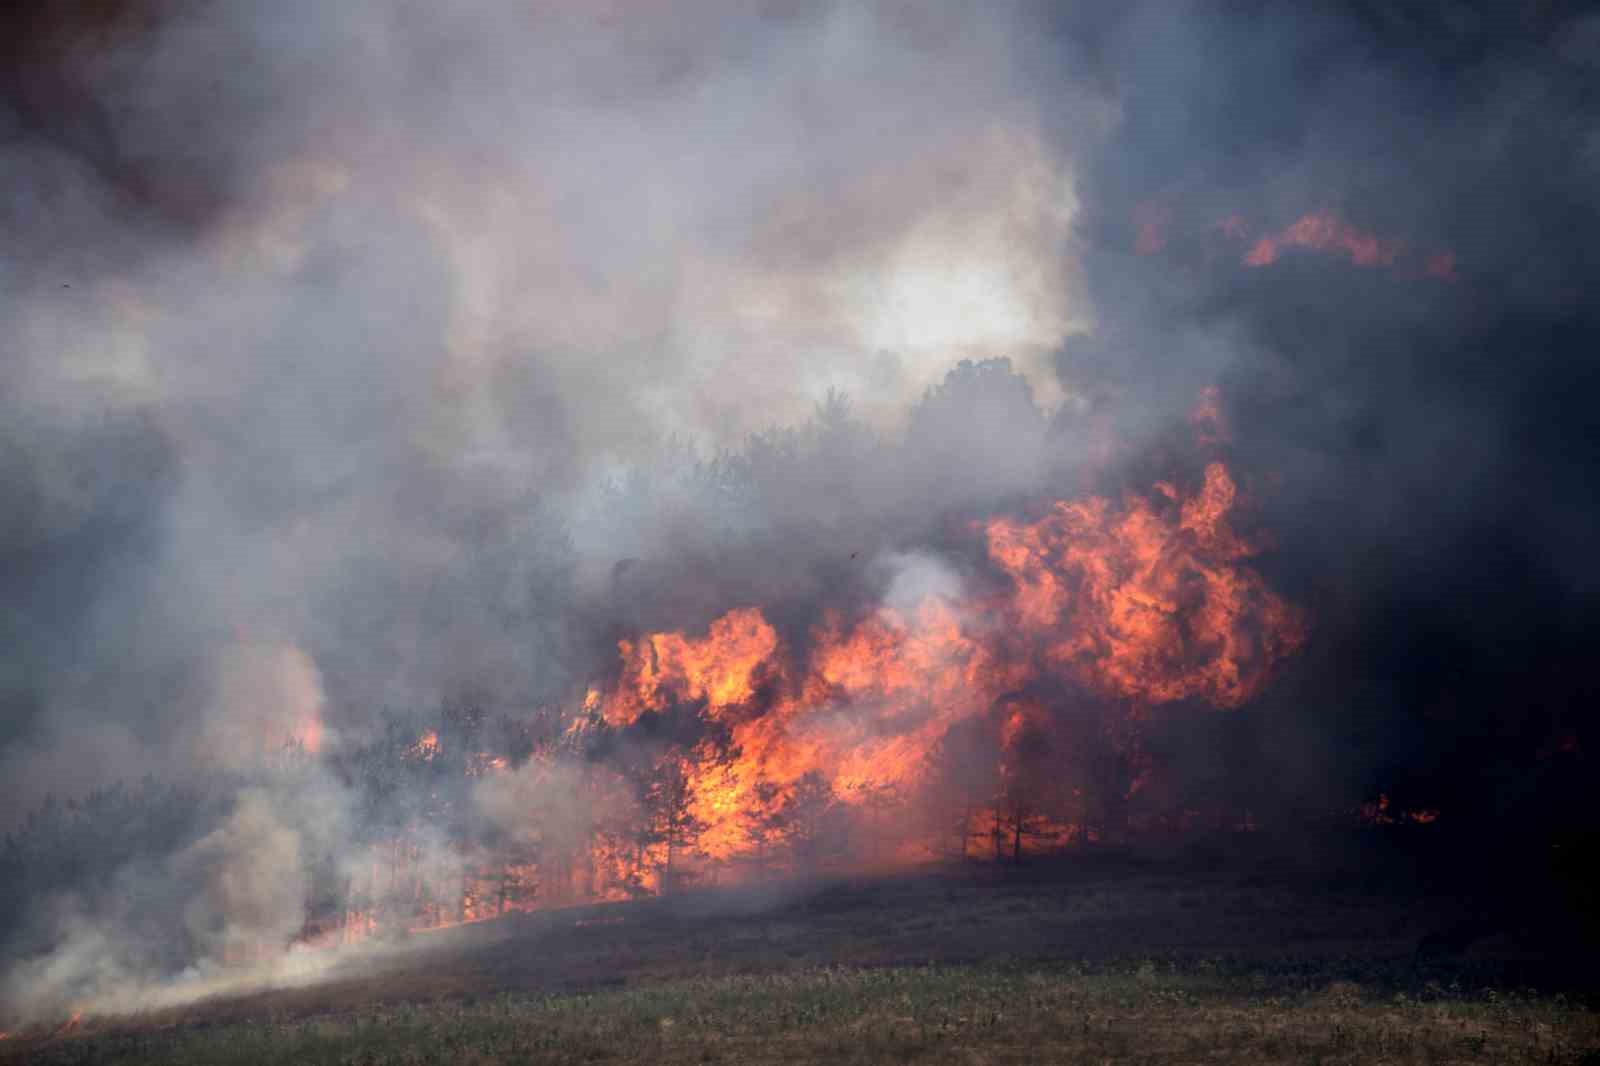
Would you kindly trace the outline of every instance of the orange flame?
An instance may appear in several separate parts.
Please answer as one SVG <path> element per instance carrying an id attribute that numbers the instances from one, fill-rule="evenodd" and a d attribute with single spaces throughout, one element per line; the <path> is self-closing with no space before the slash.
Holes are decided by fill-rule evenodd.
<path id="1" fill-rule="evenodd" d="M 437 756 L 440 750 L 440 743 L 439 736 L 436 730 L 429 729 L 425 731 L 415 744 L 410 748 L 409 753 L 412 757 L 422 761 L 428 761 Z"/>
<path id="2" fill-rule="evenodd" d="M 1391 265 L 1405 248 L 1401 242 L 1382 239 L 1353 227 L 1327 212 L 1319 212 L 1306 215 L 1277 234 L 1263 236 L 1251 248 L 1243 260 L 1247 266 L 1258 267 L 1275 263 L 1284 247 L 1297 247 L 1346 256 L 1358 266 Z"/>
<path id="3" fill-rule="evenodd" d="M 1228 525 L 1240 493 L 1223 464 L 1211 463 L 1198 492 L 1185 498 L 1168 484 L 1149 497 L 1129 496 L 1119 505 L 1105 498 L 1057 502 L 1037 521 L 996 517 L 983 528 L 989 557 L 1010 582 L 1000 597 L 956 602 L 930 597 L 911 610 L 884 609 L 852 625 L 830 616 L 811 635 L 809 656 L 799 662 L 757 608 L 740 608 L 713 621 L 704 637 L 662 632 L 622 643 L 623 677 L 605 704 L 607 722 L 622 727 L 674 700 L 704 700 L 707 716 L 731 722 L 736 758 L 730 766 L 690 759 L 686 767 L 696 797 L 693 814 L 705 827 L 698 845 L 713 858 L 732 858 L 748 847 L 744 816 L 761 805 L 758 787 L 792 788 L 807 773 L 820 772 L 847 806 L 875 793 L 914 786 L 938 740 L 958 721 L 986 715 L 1011 691 L 1040 680 L 1074 684 L 1109 699 L 1149 704 L 1195 698 L 1226 709 L 1240 706 L 1260 692 L 1276 665 L 1300 646 L 1306 636 L 1302 617 L 1241 562 L 1254 552 Z M 760 708 L 750 705 L 762 678 L 775 682 Z M 1003 725 L 1001 745 L 1009 748 L 1021 723 Z"/>
<path id="4" fill-rule="evenodd" d="M 623 640 L 618 644 L 624 663 L 623 681 L 604 711 L 607 722 L 616 725 L 634 721 L 643 710 L 662 707 L 666 694 L 689 700 L 705 699 L 712 714 L 752 698 L 759 671 L 777 649 L 777 634 L 756 609 L 734 610 L 713 622 L 706 639 L 697 641 L 676 633 L 653 633 L 636 642 Z"/>
<path id="5" fill-rule="evenodd" d="M 1359 267 L 1387 267 L 1406 280 L 1430 279 L 1448 282 L 1458 281 L 1456 253 L 1448 249 L 1423 250 L 1402 239 L 1384 238 L 1350 224 L 1328 209 L 1310 212 L 1281 229 L 1251 239 L 1251 223 L 1241 213 L 1230 214 L 1206 226 L 1206 259 L 1217 249 L 1216 239 L 1247 244 L 1239 259 L 1246 268 L 1256 269 L 1276 264 L 1287 250 L 1295 248 L 1340 257 Z M 1147 258 L 1169 251 L 1169 247 L 1193 250 L 1198 234 L 1175 225 L 1172 207 L 1151 200 L 1136 205 L 1131 212 L 1134 252 Z"/>
<path id="6" fill-rule="evenodd" d="M 1056 503 L 1047 517 L 1029 525 L 1002 518 L 989 523 L 990 555 L 1015 581 L 1014 613 L 1022 627 L 1046 634 L 1048 661 L 1106 696 L 1160 703 L 1199 696 L 1221 707 L 1238 707 L 1261 691 L 1273 666 L 1301 645 L 1305 629 L 1298 613 L 1269 590 L 1257 573 L 1236 564 L 1253 551 L 1228 528 L 1227 516 L 1237 500 L 1237 487 L 1221 462 L 1207 466 L 1203 490 L 1176 506 L 1130 496 L 1119 510 L 1104 498 Z"/>
<path id="7" fill-rule="evenodd" d="M 340 938 L 368 936 L 401 898 L 410 930 L 471 922 L 538 907 L 664 891 L 697 871 L 766 870 L 776 849 L 817 857 L 833 838 L 852 838 L 853 861 L 901 862 L 942 853 L 991 849 L 994 857 L 1100 838 L 1109 824 L 1095 803 L 1125 804 L 1154 790 L 1156 766 L 1139 744 L 1150 709 L 1177 701 L 1236 709 L 1261 694 L 1277 667 L 1306 641 L 1306 620 L 1248 564 L 1258 547 L 1234 529 L 1245 494 L 1223 462 L 1211 461 L 1196 482 L 1158 481 L 1148 492 L 1052 501 L 1028 515 L 1000 515 L 969 527 L 985 565 L 961 590 L 851 616 L 830 612 L 805 633 L 782 633 L 757 606 L 738 606 L 696 631 L 659 631 L 620 641 L 616 680 L 591 686 L 566 729 L 517 773 L 555 773 L 558 755 L 597 730 L 627 730 L 649 714 L 691 710 L 716 727 L 698 742 L 641 746 L 653 765 L 642 780 L 630 780 L 602 760 L 588 762 L 560 787 L 585 789 L 577 807 L 607 812 L 588 827 L 539 829 L 520 843 L 464 844 L 449 901 L 422 888 L 421 858 L 398 838 L 374 859 L 357 909 L 344 913 Z M 941 789 L 941 761 L 976 758 L 956 768 L 958 816 L 935 825 L 907 801 Z M 1217 392 L 1207 389 L 1190 420 L 1203 446 L 1215 452 L 1229 437 Z M 1118 769 L 1092 781 L 1074 778 L 1074 744 L 1106 744 Z M 463 760 L 471 777 L 510 770 L 506 757 L 484 751 Z M 408 751 L 417 760 L 440 755 L 439 733 L 429 729 Z M 1371 815 L 1390 818 L 1385 801 Z M 1062 724 L 1088 719 L 1087 731 Z"/>

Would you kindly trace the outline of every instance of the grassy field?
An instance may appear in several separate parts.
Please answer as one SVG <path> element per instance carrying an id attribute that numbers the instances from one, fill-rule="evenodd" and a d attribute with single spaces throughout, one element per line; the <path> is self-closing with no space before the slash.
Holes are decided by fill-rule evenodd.
<path id="1" fill-rule="evenodd" d="M 733 1063 L 844 1062 L 1024 1063 L 1045 1061 L 1282 1062 L 1580 1062 L 1600 1045 L 1595 1016 L 1557 1001 L 1516 996 L 1439 994 L 1417 998 L 1341 981 L 1313 984 L 1256 977 L 1171 973 L 1149 962 L 1126 970 L 959 967 L 806 970 L 792 973 L 650 980 L 614 991 L 529 997 L 508 993 L 482 1000 L 383 1005 L 296 1019 L 269 1016 L 217 1026 L 142 1027 L 59 1040 L 31 1049 L 31 1061 L 242 1064 L 277 1062 L 315 1064 L 581 1062 Z"/>
<path id="2" fill-rule="evenodd" d="M 1581 958 L 1554 959 L 1554 947 L 1523 930 L 1498 931 L 1448 957 L 1417 958 L 1417 939 L 1462 919 L 1449 899 L 1249 874 L 1081 864 L 1016 871 L 982 868 L 755 893 L 713 893 L 530 915 L 416 936 L 378 959 L 351 959 L 314 987 L 272 989 L 129 1017 L 88 1019 L 71 1033 L 33 1032 L 0 1043 L 0 1063 L 128 1063 L 898 1062 L 1559 1062 L 1600 1061 L 1600 1025 Z"/>

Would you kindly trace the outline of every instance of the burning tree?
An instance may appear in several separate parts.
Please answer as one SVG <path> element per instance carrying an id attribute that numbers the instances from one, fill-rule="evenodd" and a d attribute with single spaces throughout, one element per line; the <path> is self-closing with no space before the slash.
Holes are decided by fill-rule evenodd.
<path id="1" fill-rule="evenodd" d="M 798 869 L 814 873 L 845 852 L 848 842 L 848 824 L 832 785 L 820 770 L 809 770 L 786 793 L 776 813 L 777 824 Z"/>
<path id="2" fill-rule="evenodd" d="M 377 905 L 463 916 L 579 899 L 675 890 L 715 869 L 814 871 L 836 863 L 938 854 L 971 855 L 973 837 L 987 837 L 991 856 L 1017 862 L 1031 851 L 1077 839 L 1117 840 L 1127 831 L 1129 802 L 1150 771 L 1142 740 L 1151 708 L 1166 705 L 1237 707 L 1251 699 L 1303 637 L 1303 622 L 1246 563 L 1256 548 L 1230 524 L 1242 494 L 1225 465 L 1211 460 L 1189 485 L 1160 481 L 1148 492 L 1056 500 L 968 526 L 983 570 L 964 581 L 935 581 L 925 595 L 856 612 L 825 611 L 806 634 L 786 633 L 755 605 L 728 609 L 700 630 L 651 631 L 620 639 L 618 673 L 540 727 L 497 726 L 468 704 L 445 710 L 438 724 L 387 737 L 357 762 L 370 813 L 366 832 L 390 868 L 367 879 Z M 432 833 L 467 864 L 458 912 L 444 905 L 449 874 L 425 871 L 419 840 Z M 473 801 L 461 782 L 481 778 L 480 793 L 505 773 L 524 783 L 528 795 L 498 806 L 489 827 L 467 815 Z M 972 370 L 951 388 L 989 390 L 1002 407 L 1016 400 L 1006 378 Z M 829 408 L 818 432 L 838 437 L 849 413 Z"/>
<path id="3" fill-rule="evenodd" d="M 1020 861 L 1030 852 L 1078 839 L 1117 839 L 1127 830 L 1129 801 L 1151 770 L 1144 740 L 1152 707 L 1241 707 L 1303 638 L 1301 617 L 1247 563 L 1255 548 L 1230 522 L 1243 496 L 1227 466 L 1215 459 L 1179 478 L 1138 491 L 1033 501 L 952 526 L 952 563 L 898 562 L 917 594 L 846 597 L 802 623 L 749 602 L 712 615 L 702 628 L 646 630 L 619 639 L 615 670 L 572 700 L 517 716 L 489 714 L 484 700 L 456 699 L 432 714 L 386 714 L 367 742 L 278 758 L 277 774 L 328 770 L 346 792 L 351 828 L 341 852 L 307 856 L 306 938 L 365 935 L 378 927 L 415 928 L 564 903 L 675 891 L 714 872 L 748 876 L 946 855 Z M 755 468 L 781 470 L 807 447 L 832 451 L 826 470 L 839 477 L 874 447 L 835 398 L 804 434 L 768 441 L 695 477 L 736 494 Z M 921 419 L 941 419 L 978 395 L 999 411 L 1028 403 L 1007 367 L 965 367 L 924 403 Z"/>
<path id="4" fill-rule="evenodd" d="M 681 759 L 670 755 L 657 761 L 642 783 L 641 796 L 642 813 L 638 836 L 642 852 L 659 853 L 658 883 L 662 892 L 675 891 L 687 877 L 681 863 L 687 856 L 695 852 L 699 838 L 708 826 L 694 814 L 695 794 L 690 777 Z"/>
<path id="5" fill-rule="evenodd" d="M 924 809 L 928 811 L 936 839 L 935 852 L 959 858 L 969 857 L 971 841 L 983 831 L 975 825 L 994 794 L 1001 754 L 999 735 L 984 720 L 974 718 L 953 725 L 937 742 L 926 758 L 926 775 L 923 781 Z"/>
<path id="6" fill-rule="evenodd" d="M 755 803 L 744 811 L 744 830 L 749 849 L 746 860 L 759 878 L 772 872 L 773 850 L 781 843 L 783 826 L 780 804 L 782 788 L 763 774 L 759 776 L 750 789 Z"/>
<path id="7" fill-rule="evenodd" d="M 1024 852 L 1024 842 L 1059 836 L 1058 819 L 1063 813 L 1060 794 L 1061 761 L 1052 749 L 1049 737 L 1037 722 L 1030 722 L 1028 709 L 1018 709 L 1008 718 L 1005 731 L 1006 760 L 1001 767 L 999 787 L 994 799 L 994 853 L 997 860 L 1008 852 L 1013 863 L 1021 863 Z"/>

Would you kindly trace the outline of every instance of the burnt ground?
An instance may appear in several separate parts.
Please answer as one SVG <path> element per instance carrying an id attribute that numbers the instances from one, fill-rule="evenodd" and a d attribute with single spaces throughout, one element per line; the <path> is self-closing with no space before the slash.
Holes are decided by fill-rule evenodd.
<path id="1" fill-rule="evenodd" d="M 42 1061 L 117 1060 L 117 1049 L 148 1048 L 152 1033 L 177 1042 L 258 1027 L 339 1024 L 414 1005 L 462 1013 L 508 1003 L 592 1002 L 588 997 L 621 996 L 613 1013 L 630 1018 L 629 996 L 662 988 L 720 989 L 753 979 L 794 979 L 803 987 L 818 973 L 983 974 L 963 995 L 980 995 L 993 975 L 1026 974 L 1039 981 L 1121 979 L 1197 980 L 1232 1002 L 1285 1003 L 1343 988 L 1370 1003 L 1491 1002 L 1509 995 L 1552 1004 L 1592 1022 L 1600 981 L 1593 966 L 1593 910 L 1573 859 L 1548 843 L 1488 853 L 1481 862 L 1456 839 L 1359 833 L 1312 842 L 1219 841 L 1157 854 L 1084 853 L 1009 865 L 977 864 L 737 890 L 706 890 L 665 898 L 547 911 L 412 935 L 381 954 L 335 966 L 322 983 L 216 999 L 127 1018 L 89 1018 L 71 1035 L 26 1034 L 0 1044 L 0 1061 L 19 1054 Z"/>

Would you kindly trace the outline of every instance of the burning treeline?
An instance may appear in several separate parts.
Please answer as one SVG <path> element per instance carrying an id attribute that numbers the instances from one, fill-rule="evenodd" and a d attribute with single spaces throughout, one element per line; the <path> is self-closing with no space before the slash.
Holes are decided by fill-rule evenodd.
<path id="1" fill-rule="evenodd" d="M 1195 410 L 1193 433 L 1203 454 L 1191 475 L 1133 491 L 1042 501 L 958 525 L 977 565 L 960 581 L 930 555 L 890 558 L 896 592 L 866 610 L 825 609 L 801 632 L 783 632 L 759 605 L 736 605 L 698 630 L 646 632 L 619 640 L 616 670 L 572 704 L 517 718 L 457 705 L 431 721 L 392 718 L 383 741 L 326 759 L 364 798 L 364 857 L 327 866 L 308 909 L 307 938 L 344 939 L 383 927 L 418 928 L 544 906 L 670 891 L 690 883 L 727 883 L 840 867 L 882 867 L 940 857 L 1020 859 L 1027 853 L 1201 820 L 1226 828 L 1248 823 L 1250 811 L 1136 802 L 1159 772 L 1142 743 L 1144 723 L 1159 708 L 1191 713 L 1239 708 L 1256 696 L 1307 635 L 1303 614 L 1272 591 L 1249 561 L 1258 548 L 1235 529 L 1245 499 L 1220 453 L 1226 437 L 1212 394 Z"/>

